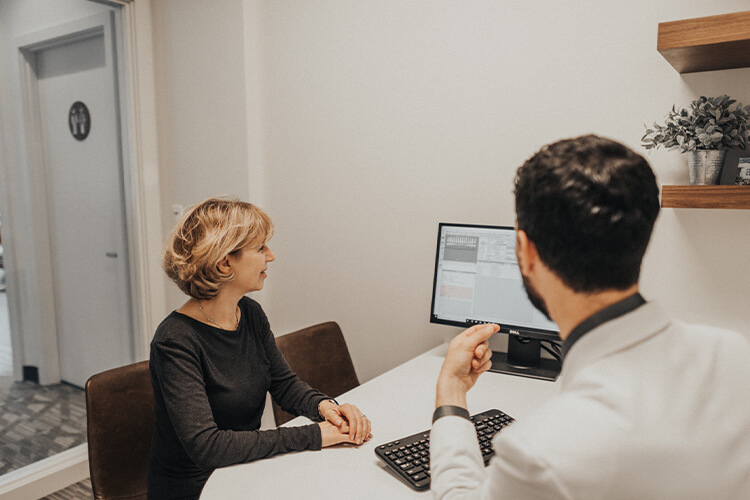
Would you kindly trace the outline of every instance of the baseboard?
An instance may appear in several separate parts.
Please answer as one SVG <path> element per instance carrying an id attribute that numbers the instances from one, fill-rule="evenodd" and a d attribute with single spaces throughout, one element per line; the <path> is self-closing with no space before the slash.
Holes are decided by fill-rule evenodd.
<path id="1" fill-rule="evenodd" d="M 87 442 L 73 448 L 0 476 L 0 500 L 37 500 L 85 479 L 89 476 Z"/>

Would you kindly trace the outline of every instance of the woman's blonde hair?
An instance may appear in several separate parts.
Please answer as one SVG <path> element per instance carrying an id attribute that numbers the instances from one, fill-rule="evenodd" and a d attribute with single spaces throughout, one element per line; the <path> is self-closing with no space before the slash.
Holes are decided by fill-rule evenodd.
<path id="1" fill-rule="evenodd" d="M 234 278 L 234 273 L 224 273 L 219 270 L 219 264 L 225 257 L 251 243 L 256 243 L 260 246 L 269 240 L 273 234 L 274 226 L 269 216 L 261 209 L 251 204 L 234 199 L 213 197 L 207 199 L 188 209 L 173 229 L 168 238 L 162 256 L 162 267 L 167 274 L 185 294 L 196 299 L 205 300 L 215 297 L 223 283 L 230 281 Z"/>

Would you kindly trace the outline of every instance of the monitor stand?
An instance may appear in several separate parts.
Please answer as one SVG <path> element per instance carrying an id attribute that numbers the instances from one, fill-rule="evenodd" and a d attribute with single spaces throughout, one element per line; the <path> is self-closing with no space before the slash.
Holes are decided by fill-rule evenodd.
<path id="1" fill-rule="evenodd" d="M 561 368 L 561 362 L 555 359 L 544 358 L 540 357 L 541 345 L 541 340 L 522 337 L 510 334 L 508 338 L 508 353 L 492 352 L 492 366 L 489 371 L 552 381 L 556 380 Z"/>

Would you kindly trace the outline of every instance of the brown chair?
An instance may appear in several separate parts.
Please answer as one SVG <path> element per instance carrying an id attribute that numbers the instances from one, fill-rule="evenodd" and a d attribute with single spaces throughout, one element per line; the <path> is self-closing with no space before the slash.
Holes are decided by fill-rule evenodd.
<path id="1" fill-rule="evenodd" d="M 93 375 L 86 383 L 87 428 L 90 476 L 95 499 L 147 499 L 147 475 L 152 434 L 154 426 L 154 401 L 147 360 Z"/>
<path id="2" fill-rule="evenodd" d="M 276 338 L 278 348 L 292 369 L 300 379 L 304 381 L 314 388 L 334 398 L 347 391 L 358 386 L 359 382 L 344 338 L 339 325 L 334 322 L 327 322 L 316 325 Z M 274 401 L 273 408 L 275 421 L 277 426 L 291 420 L 294 416 L 282 410 Z"/>

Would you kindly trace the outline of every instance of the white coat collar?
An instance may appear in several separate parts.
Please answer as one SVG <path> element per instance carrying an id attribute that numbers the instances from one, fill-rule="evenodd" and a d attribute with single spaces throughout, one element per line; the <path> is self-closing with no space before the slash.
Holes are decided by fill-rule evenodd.
<path id="1" fill-rule="evenodd" d="M 671 321 L 664 313 L 659 305 L 653 302 L 648 302 L 631 312 L 602 324 L 587 333 L 576 342 L 571 347 L 564 360 L 559 379 L 561 388 L 571 381 L 580 370 L 591 364 L 610 355 L 627 349 L 646 340 L 664 330 L 670 325 Z"/>

